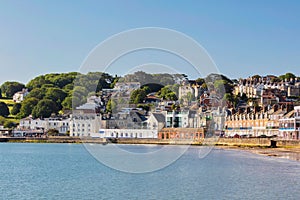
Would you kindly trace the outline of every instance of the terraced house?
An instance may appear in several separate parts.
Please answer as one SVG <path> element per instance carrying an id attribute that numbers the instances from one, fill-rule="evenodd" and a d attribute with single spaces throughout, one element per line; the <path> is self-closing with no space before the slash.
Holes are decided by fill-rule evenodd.
<path id="1" fill-rule="evenodd" d="M 300 139 L 300 106 L 295 106 L 293 111 L 290 112 L 284 116 L 280 119 L 279 120 L 279 128 L 280 136 L 286 139 Z"/>
<path id="2" fill-rule="evenodd" d="M 266 136 L 270 137 L 275 136 L 286 139 L 300 139 L 295 136 L 293 137 L 287 137 L 288 134 L 284 134 L 282 128 L 283 124 L 282 119 L 288 119 L 293 120 L 296 124 L 296 119 L 292 118 L 294 111 L 292 106 L 283 104 L 282 105 L 274 104 L 272 108 L 265 107 L 262 109 L 253 109 L 247 108 L 244 112 L 240 112 L 230 115 L 226 118 L 225 127 L 225 136 L 230 137 L 262 137 Z M 290 131 L 295 131 L 295 129 L 287 129 Z M 288 127 L 293 126 L 289 124 Z M 297 126 L 293 123 L 294 127 Z M 297 109 L 297 107 L 294 108 Z"/>

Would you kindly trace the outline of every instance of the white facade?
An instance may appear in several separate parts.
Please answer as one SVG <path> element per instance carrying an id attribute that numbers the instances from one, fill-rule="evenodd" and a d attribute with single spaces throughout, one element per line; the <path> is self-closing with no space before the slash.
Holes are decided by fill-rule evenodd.
<path id="1" fill-rule="evenodd" d="M 29 89 L 23 89 L 23 90 L 18 92 L 13 95 L 13 101 L 17 103 L 21 103 L 29 93 L 28 90 Z"/>
<path id="2" fill-rule="evenodd" d="M 64 134 L 66 134 L 69 130 L 69 126 L 70 120 L 68 117 L 67 119 L 55 118 L 36 119 L 29 118 L 25 118 L 20 120 L 19 129 L 22 130 L 32 130 L 43 129 L 46 131 L 52 129 L 56 129 L 59 133 Z"/>
<path id="3" fill-rule="evenodd" d="M 93 110 L 74 110 L 71 118 L 70 125 L 70 136 L 73 137 L 94 137 L 98 135 L 101 124 L 101 116 L 96 114 Z"/>
<path id="4" fill-rule="evenodd" d="M 157 139 L 158 135 L 158 131 L 157 130 L 139 129 L 100 129 L 98 133 L 94 135 L 93 136 L 93 137 L 104 138 L 133 138 L 139 139 L 137 138 L 144 139 L 150 139 L 152 138 Z"/>

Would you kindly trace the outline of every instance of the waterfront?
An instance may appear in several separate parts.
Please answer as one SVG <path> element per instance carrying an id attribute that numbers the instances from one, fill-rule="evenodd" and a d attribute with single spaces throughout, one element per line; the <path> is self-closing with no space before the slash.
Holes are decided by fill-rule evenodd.
<path id="1" fill-rule="evenodd" d="M 199 159 L 198 155 L 200 147 L 190 147 L 184 155 L 174 163 L 163 169 L 152 173 L 140 174 L 123 173 L 107 167 L 100 163 L 89 154 L 81 144 L 33 144 L 11 143 L 0 143 L 0 167 L 1 171 L 0 182 L 0 190 L 2 199 L 300 199 L 300 162 L 252 154 L 247 151 L 215 149 L 203 159 Z M 122 145 L 122 149 L 133 151 L 143 150 L 148 151 L 154 151 L 162 147 L 154 145 L 145 146 L 139 145 Z M 172 146 L 168 148 L 177 148 L 177 146 Z"/>

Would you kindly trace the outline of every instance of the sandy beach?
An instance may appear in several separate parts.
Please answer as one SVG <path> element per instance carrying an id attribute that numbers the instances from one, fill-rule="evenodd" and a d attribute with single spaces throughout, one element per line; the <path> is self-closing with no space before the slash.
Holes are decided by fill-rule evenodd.
<path id="1" fill-rule="evenodd" d="M 218 146 L 217 148 L 225 149 L 242 150 L 250 152 L 256 154 L 267 156 L 282 158 L 298 161 L 300 161 L 300 148 L 298 147 L 291 147 L 285 148 L 281 147 L 275 148 L 255 147 L 244 147 L 226 146 Z"/>

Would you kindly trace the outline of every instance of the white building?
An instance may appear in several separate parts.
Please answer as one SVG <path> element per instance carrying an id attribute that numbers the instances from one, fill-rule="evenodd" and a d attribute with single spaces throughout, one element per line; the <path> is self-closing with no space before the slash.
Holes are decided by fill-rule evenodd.
<path id="1" fill-rule="evenodd" d="M 147 120 L 147 125 L 148 129 L 154 130 L 158 130 L 159 131 L 163 129 L 166 125 L 166 119 L 165 115 L 164 115 L 161 113 L 151 113 L 148 119 Z"/>
<path id="2" fill-rule="evenodd" d="M 21 103 L 29 93 L 28 90 L 29 89 L 22 89 L 22 91 L 16 92 L 13 96 L 13 101 L 17 103 Z"/>
<path id="3" fill-rule="evenodd" d="M 98 133 L 92 137 L 105 138 L 128 138 L 135 139 L 133 138 L 140 139 L 157 139 L 158 135 L 158 131 L 157 130 L 139 129 L 100 129 Z"/>
<path id="4" fill-rule="evenodd" d="M 65 134 L 69 131 L 69 127 L 70 119 L 68 118 L 62 119 L 64 118 L 53 118 L 37 119 L 33 119 L 29 117 L 30 118 L 25 118 L 20 120 L 19 128 L 17 129 L 22 130 L 42 130 L 42 128 L 45 132 L 51 129 L 55 129 L 61 134 Z"/>
<path id="5" fill-rule="evenodd" d="M 99 133 L 99 130 L 101 126 L 101 116 L 97 114 L 96 114 L 94 109 L 77 109 L 73 111 L 71 119 L 69 126 L 70 126 L 70 136 L 73 137 L 77 136 L 78 137 L 98 137 Z"/>
<path id="6" fill-rule="evenodd" d="M 281 137 L 285 139 L 295 139 L 299 140 L 300 138 L 300 106 L 295 106 L 293 111 L 290 112 L 285 115 L 280 119 L 279 120 L 279 132 Z"/>

